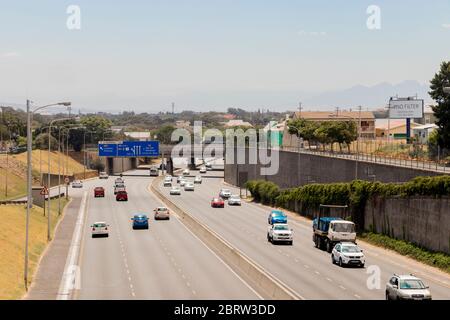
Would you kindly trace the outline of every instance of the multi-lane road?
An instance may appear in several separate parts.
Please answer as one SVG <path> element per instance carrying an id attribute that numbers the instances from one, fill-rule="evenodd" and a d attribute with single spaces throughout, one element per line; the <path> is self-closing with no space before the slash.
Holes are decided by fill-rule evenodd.
<path id="1" fill-rule="evenodd" d="M 153 221 L 152 209 L 163 204 L 148 189 L 154 178 L 139 176 L 140 170 L 130 172 L 124 177 L 129 197 L 129 202 L 116 202 L 113 192 L 114 178 L 86 181 L 82 190 L 71 189 L 71 197 L 82 197 L 86 193 L 85 220 L 78 264 L 80 268 L 81 287 L 74 291 L 71 297 L 75 299 L 258 299 L 263 298 L 241 278 L 199 239 L 187 229 L 175 215 L 168 221 Z M 360 242 L 366 256 L 366 268 L 342 268 L 332 264 L 329 254 L 314 248 L 311 238 L 312 230 L 310 221 L 296 216 L 289 216 L 290 225 L 294 230 L 294 246 L 274 245 L 266 240 L 268 208 L 243 201 L 242 206 L 230 207 L 226 204 L 224 209 L 214 209 L 210 207 L 211 197 L 217 196 L 221 187 L 228 187 L 238 194 L 238 189 L 223 184 L 223 172 L 213 171 L 205 174 L 201 185 L 196 184 L 194 193 L 182 191 L 181 196 L 169 196 L 169 188 L 158 185 L 163 194 L 178 206 L 213 230 L 278 280 L 306 299 L 384 299 L 385 284 L 392 274 L 413 273 L 421 278 L 429 285 L 434 299 L 450 299 L 450 277 L 444 273 L 389 251 Z M 104 221 L 111 225 L 109 238 L 92 238 L 90 226 L 95 221 Z M 151 217 L 149 230 L 132 230 L 130 218 L 137 213 L 146 213 Z M 97 186 L 103 186 L 106 190 L 106 198 L 93 198 L 93 188 Z M 377 289 L 376 270 L 380 270 L 379 285 Z M 368 279 L 372 286 L 368 287 Z"/>
<path id="2" fill-rule="evenodd" d="M 169 188 L 160 186 L 160 190 L 173 202 L 178 206 L 201 221 L 258 264 L 305 299 L 385 299 L 385 284 L 394 273 L 401 274 L 413 273 L 424 280 L 429 285 L 434 299 L 450 299 L 450 276 L 389 251 L 359 242 L 366 256 L 366 268 L 341 268 L 331 263 L 330 254 L 315 248 L 312 241 L 312 229 L 311 222 L 303 218 L 292 216 L 288 219 L 291 227 L 294 231 L 294 246 L 274 245 L 268 242 L 266 238 L 267 226 L 267 219 L 270 209 L 256 204 L 243 202 L 241 207 L 231 207 L 226 204 L 224 209 L 214 209 L 210 207 L 210 202 L 213 197 L 218 195 L 220 188 L 228 188 L 238 195 L 240 190 L 223 184 L 223 173 L 219 171 L 211 171 L 204 177 L 202 185 L 196 185 L 196 192 L 183 192 L 181 196 L 169 196 Z M 371 276 L 380 269 L 380 284 L 378 289 L 373 287 L 377 279 Z"/>
<path id="3" fill-rule="evenodd" d="M 154 221 L 152 213 L 154 208 L 162 204 L 147 190 L 152 178 L 125 176 L 125 182 L 129 196 L 129 202 L 116 202 L 113 192 L 114 178 L 85 182 L 82 190 L 72 190 L 72 196 L 81 196 L 83 192 L 88 192 L 86 208 L 86 218 L 79 262 L 81 281 L 81 287 L 71 296 L 76 299 L 260 299 L 259 295 L 250 287 L 194 235 L 174 216 L 168 221 Z M 135 213 L 147 213 L 151 219 L 149 230 L 132 230 L 131 219 Z M 98 221 L 106 221 L 110 226 L 109 238 L 92 238 L 90 225 Z M 93 188 L 97 186 L 103 186 L 106 190 L 105 198 L 93 198 Z"/>

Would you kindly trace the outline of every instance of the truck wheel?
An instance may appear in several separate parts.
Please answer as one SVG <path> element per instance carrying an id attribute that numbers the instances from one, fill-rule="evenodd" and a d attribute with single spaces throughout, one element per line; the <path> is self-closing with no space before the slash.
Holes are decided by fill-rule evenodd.
<path id="1" fill-rule="evenodd" d="M 330 241 L 327 241 L 326 244 L 326 249 L 328 253 L 331 253 L 332 251 L 332 246 Z"/>

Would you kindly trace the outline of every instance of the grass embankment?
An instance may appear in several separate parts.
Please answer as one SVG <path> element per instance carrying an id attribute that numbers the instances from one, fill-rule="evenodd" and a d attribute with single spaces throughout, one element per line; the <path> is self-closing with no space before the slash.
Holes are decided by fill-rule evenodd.
<path id="1" fill-rule="evenodd" d="M 389 249 L 404 255 L 431 266 L 436 267 L 450 274 L 450 255 L 443 253 L 438 252 L 434 252 L 421 248 L 411 243 L 401 240 L 394 239 L 384 235 L 372 233 L 364 233 L 358 236 L 363 240 L 370 243 L 384 248 Z"/>
<path id="2" fill-rule="evenodd" d="M 27 153 L 23 153 L 16 155 L 10 155 L 8 161 L 6 161 L 6 155 L 0 155 L 0 201 L 14 199 L 22 197 L 26 195 L 26 180 L 27 158 Z M 48 172 L 48 151 L 44 150 L 33 150 L 32 155 L 32 164 L 33 168 L 34 184 L 39 184 L 39 171 L 41 167 L 43 173 Z M 68 167 L 68 175 L 79 174 L 84 172 L 84 166 L 72 158 L 61 153 L 61 166 Z M 58 174 L 59 152 L 50 152 L 50 172 L 54 174 Z M 5 194 L 6 182 L 6 173 L 8 173 L 8 195 Z M 88 170 L 87 173 L 91 172 L 93 170 Z M 64 173 L 63 168 L 60 173 Z M 67 168 L 65 172 L 67 173 Z"/>
<path id="3" fill-rule="evenodd" d="M 26 183 L 24 178 L 6 170 L 5 168 L 0 168 L 0 201 L 18 198 L 26 195 Z M 7 196 L 5 192 L 6 187 L 6 176 L 8 180 Z M 5 174 L 8 172 L 8 175 Z"/>
<path id="4" fill-rule="evenodd" d="M 32 150 L 32 164 L 34 172 L 39 172 L 40 167 L 42 162 L 42 172 L 48 172 L 48 150 Z M 72 158 L 68 157 L 61 153 L 61 168 L 67 165 L 66 172 L 68 175 L 72 175 L 75 173 L 79 173 L 84 171 L 84 166 Z M 58 174 L 58 164 L 59 152 L 53 150 L 50 154 L 50 172 L 53 174 Z M 10 156 L 15 160 L 20 162 L 25 165 L 27 164 L 27 152 L 21 154 Z"/>
<path id="5" fill-rule="evenodd" d="M 22 205 L 9 205 L 7 206 L 0 206 L 0 217 L 1 221 L 0 226 L 0 299 L 19 299 L 25 294 L 25 290 L 23 277 L 24 267 L 25 229 L 26 217 L 26 208 Z M 30 216 L 29 233 L 29 281 L 28 286 L 30 286 L 33 276 L 36 270 L 39 259 L 48 244 L 47 239 L 47 216 L 43 216 L 43 209 L 37 206 L 33 206 Z M 56 225 L 60 217 L 58 214 L 58 201 L 52 201 L 51 205 L 52 237 Z M 65 206 L 68 202 L 62 197 L 62 205 Z"/>

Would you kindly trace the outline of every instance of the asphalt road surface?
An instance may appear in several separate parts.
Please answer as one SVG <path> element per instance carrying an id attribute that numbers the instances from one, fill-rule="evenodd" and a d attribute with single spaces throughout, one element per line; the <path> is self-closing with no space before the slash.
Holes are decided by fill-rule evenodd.
<path id="1" fill-rule="evenodd" d="M 154 208 L 162 204 L 147 189 L 153 178 L 125 176 L 125 183 L 129 196 L 129 202 L 116 202 L 113 192 L 114 177 L 104 180 L 85 181 L 83 189 L 70 189 L 71 197 L 81 197 L 84 191 L 88 191 L 87 209 L 79 262 L 81 281 L 81 286 L 74 294 L 74 299 L 257 299 L 262 298 L 241 279 L 194 235 L 174 216 L 168 221 L 154 221 L 152 213 Z M 90 225 L 98 221 L 104 221 L 110 224 L 110 233 L 108 238 L 92 238 Z M 150 226 L 148 230 L 132 230 L 131 217 L 137 213 L 148 213 Z M 93 198 L 93 188 L 97 186 L 103 186 L 106 190 L 106 198 Z"/>
<path id="2" fill-rule="evenodd" d="M 226 203 L 224 209 L 214 209 L 210 207 L 211 198 L 217 196 L 221 187 L 232 189 L 233 193 L 239 194 L 239 190 L 223 184 L 223 172 L 211 171 L 204 176 L 202 185 L 195 185 L 195 192 L 182 192 L 181 196 L 170 196 L 168 187 L 159 186 L 164 194 L 180 207 L 204 223 L 257 263 L 300 295 L 306 299 L 385 299 L 385 284 L 393 273 L 402 274 L 408 274 L 413 273 L 424 280 L 429 286 L 434 299 L 450 299 L 450 277 L 444 273 L 390 251 L 379 248 L 359 241 L 359 245 L 364 251 L 366 258 L 366 268 L 343 268 L 332 264 L 330 254 L 314 247 L 312 240 L 312 229 L 311 222 L 301 217 L 289 217 L 288 221 L 294 232 L 294 242 L 293 246 L 271 244 L 266 240 L 268 214 L 270 209 L 257 204 L 243 202 L 241 207 L 237 206 L 230 207 Z M 199 173 L 191 171 L 192 177 Z M 378 269 L 380 277 L 375 276 Z"/>

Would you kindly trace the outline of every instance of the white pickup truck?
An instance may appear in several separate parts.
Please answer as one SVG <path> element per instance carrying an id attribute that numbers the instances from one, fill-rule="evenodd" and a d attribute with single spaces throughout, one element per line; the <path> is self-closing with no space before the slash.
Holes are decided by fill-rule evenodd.
<path id="1" fill-rule="evenodd" d="M 288 224 L 280 224 L 274 223 L 276 224 L 270 225 L 268 227 L 267 236 L 267 240 L 272 243 L 279 242 L 286 242 L 291 245 L 293 244 L 293 230 L 289 228 Z"/>

